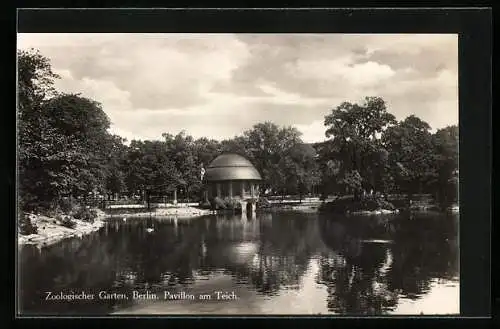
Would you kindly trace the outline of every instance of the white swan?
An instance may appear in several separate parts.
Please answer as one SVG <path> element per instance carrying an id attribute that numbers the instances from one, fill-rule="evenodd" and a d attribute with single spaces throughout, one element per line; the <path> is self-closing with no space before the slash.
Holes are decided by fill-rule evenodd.
<path id="1" fill-rule="evenodd" d="M 203 256 L 206 256 L 207 250 L 207 248 L 205 242 L 203 242 L 202 245 L 202 252 Z"/>

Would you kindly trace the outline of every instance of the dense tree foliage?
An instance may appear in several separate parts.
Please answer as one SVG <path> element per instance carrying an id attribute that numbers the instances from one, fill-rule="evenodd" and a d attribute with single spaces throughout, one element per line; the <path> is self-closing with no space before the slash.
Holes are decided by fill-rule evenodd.
<path id="1" fill-rule="evenodd" d="M 345 102 L 334 108 L 330 114 L 325 116 L 326 136 L 330 139 L 319 147 L 320 161 L 324 163 L 325 176 L 323 174 L 325 194 L 331 189 L 335 189 L 346 192 L 352 192 L 357 198 L 362 190 L 377 190 L 383 186 L 384 172 L 387 165 L 387 153 L 380 140 L 381 135 L 387 127 L 395 122 L 394 116 L 388 112 L 384 100 L 377 97 L 367 97 L 362 105 Z"/>
<path id="2" fill-rule="evenodd" d="M 51 70 L 49 61 L 37 52 L 19 52 L 19 77 L 18 81 L 19 99 L 19 127 L 19 188 L 23 205 L 28 206 L 54 207 L 62 196 L 86 196 L 89 192 L 101 190 L 105 179 L 104 168 L 109 136 L 108 130 L 110 122 L 98 103 L 80 96 L 56 93 L 53 88 L 54 79 L 59 78 Z"/>
<path id="3" fill-rule="evenodd" d="M 323 194 L 336 193 L 353 193 L 358 199 L 362 192 L 401 193 L 409 195 L 420 193 L 431 193 L 444 203 L 456 201 L 458 178 L 458 126 L 452 126 L 439 130 L 432 135 L 430 125 L 413 114 L 398 123 L 392 114 L 388 113 L 384 101 L 377 97 L 367 97 L 363 105 L 344 102 L 325 117 L 326 136 L 330 138 L 326 142 L 315 145 L 318 152 L 321 175 L 321 187 Z"/>
<path id="4" fill-rule="evenodd" d="M 453 201 L 456 197 L 458 177 L 458 126 L 452 126 L 440 129 L 432 135 L 430 125 L 413 115 L 397 123 L 381 97 L 367 97 L 362 104 L 343 102 L 325 117 L 325 134 L 328 139 L 324 142 L 312 145 L 303 142 L 299 131 L 293 127 L 281 127 L 271 122 L 258 123 L 238 136 L 221 141 L 204 138 L 196 139 L 184 132 L 175 135 L 165 132 L 160 140 L 148 141 L 132 140 L 128 146 L 123 138 L 109 133 L 110 121 L 99 103 L 77 94 L 61 94 L 54 89 L 54 80 L 59 77 L 52 71 L 49 60 L 36 51 L 18 51 L 18 70 L 19 190 L 23 208 L 40 207 L 47 208 L 56 207 L 62 198 L 87 198 L 89 194 L 99 194 L 111 198 L 116 195 L 141 196 L 147 194 L 166 195 L 176 191 L 182 197 L 197 200 L 202 196 L 203 187 L 200 171 L 215 157 L 222 152 L 234 152 L 245 156 L 256 166 L 263 178 L 262 193 L 278 195 L 292 194 L 302 196 L 309 193 L 336 194 L 352 193 L 359 198 L 364 192 L 399 193 L 432 193 L 442 202 Z"/>
<path id="5" fill-rule="evenodd" d="M 457 125 L 452 125 L 439 130 L 432 136 L 433 150 L 432 148 L 434 158 L 433 167 L 435 171 L 436 180 L 432 183 L 432 189 L 441 203 L 446 204 L 457 200 L 458 194 L 458 156 L 459 134 Z"/>

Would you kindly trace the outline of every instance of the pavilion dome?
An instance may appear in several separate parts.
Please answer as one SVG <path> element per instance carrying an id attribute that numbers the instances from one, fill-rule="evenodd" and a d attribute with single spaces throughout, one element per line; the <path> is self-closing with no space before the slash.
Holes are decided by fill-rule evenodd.
<path id="1" fill-rule="evenodd" d="M 250 161 L 244 157 L 240 155 L 232 153 L 225 153 L 218 156 L 210 163 L 206 169 L 205 178 L 206 181 L 216 181 L 239 180 L 260 180 L 262 179 L 260 174 Z"/>

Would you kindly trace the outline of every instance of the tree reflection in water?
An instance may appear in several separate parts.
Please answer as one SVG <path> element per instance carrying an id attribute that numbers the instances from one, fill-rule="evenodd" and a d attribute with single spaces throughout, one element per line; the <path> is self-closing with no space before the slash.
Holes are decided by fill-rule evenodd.
<path id="1" fill-rule="evenodd" d="M 288 218 L 282 215 L 278 221 L 268 217 L 261 220 L 254 219 L 247 220 L 236 217 L 224 216 L 217 216 L 216 232 L 208 232 L 207 249 L 207 265 L 213 268 L 224 268 L 227 273 L 235 277 L 238 282 L 252 285 L 260 293 L 266 295 L 276 294 L 282 288 L 293 289 L 298 287 L 300 278 L 307 269 L 308 261 L 315 251 L 314 244 L 317 240 L 313 234 L 315 222 L 307 218 L 299 218 L 295 215 Z"/>
<path id="2" fill-rule="evenodd" d="M 409 298 L 417 298 L 427 291 L 432 278 L 456 278 L 458 273 L 457 262 L 458 257 L 456 241 L 456 220 L 447 216 L 417 216 L 409 217 L 402 215 L 386 220 L 372 221 L 369 217 L 333 218 L 320 218 L 319 223 L 322 240 L 329 249 L 328 253 L 323 251 L 320 261 L 320 272 L 317 279 L 318 283 L 326 285 L 328 290 L 328 309 L 334 312 L 345 315 L 380 315 L 394 310 L 400 297 Z"/>
<path id="3" fill-rule="evenodd" d="M 422 214 L 401 220 L 398 224 L 397 234 L 394 235 L 395 243 L 392 249 L 394 260 L 394 264 L 388 274 L 389 278 L 390 288 L 394 290 L 400 290 L 403 295 L 414 300 L 429 290 L 430 278 L 455 279 L 458 275 L 458 270 L 457 215 L 448 214 L 437 217 Z"/>
<path id="4" fill-rule="evenodd" d="M 211 216 L 193 219 L 130 219 L 125 222 L 112 220 L 99 232 L 84 238 L 69 240 L 40 252 L 28 247 L 21 249 L 20 258 L 21 311 L 28 314 L 90 314 L 109 313 L 119 308 L 128 307 L 133 301 L 108 300 L 99 302 L 47 303 L 42 300 L 44 291 L 97 291 L 128 292 L 136 290 L 162 293 L 166 288 L 180 290 L 189 289 L 202 279 L 210 285 L 213 279 L 227 274 L 233 278 L 233 288 L 245 289 L 269 297 L 290 289 L 300 291 L 304 284 L 302 280 L 312 261 L 318 260 L 317 285 L 326 286 L 328 293 L 326 303 L 330 311 L 342 314 L 381 314 L 394 308 L 400 298 L 416 298 L 426 292 L 432 278 L 452 278 L 457 276 L 456 221 L 436 216 L 412 218 L 402 215 L 395 218 L 319 218 L 314 214 L 286 213 L 267 213 L 254 216 L 229 215 Z M 392 244 L 370 243 L 366 239 L 379 239 L 392 240 Z"/>

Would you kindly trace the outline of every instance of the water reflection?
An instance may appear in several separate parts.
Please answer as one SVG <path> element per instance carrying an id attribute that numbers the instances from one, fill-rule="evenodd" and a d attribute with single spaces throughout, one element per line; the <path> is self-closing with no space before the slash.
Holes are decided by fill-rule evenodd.
<path id="1" fill-rule="evenodd" d="M 333 312 L 346 315 L 369 314 L 379 315 L 394 312 L 400 298 L 417 299 L 429 290 L 429 285 L 433 278 L 437 277 L 450 280 L 457 279 L 458 273 L 457 259 L 458 255 L 456 219 L 448 216 L 433 216 L 405 217 L 400 216 L 393 218 L 384 217 L 376 218 L 320 218 L 321 236 L 324 242 L 329 248 L 338 252 L 334 256 L 322 255 L 320 262 L 320 272 L 318 276 L 318 283 L 328 286 L 328 308 Z"/>
<path id="2" fill-rule="evenodd" d="M 65 303 L 50 303 L 43 300 L 45 291 L 108 291 L 129 292 L 133 290 L 162 294 L 167 289 L 207 293 L 219 289 L 236 291 L 241 299 L 231 304 L 232 312 L 249 313 L 329 313 L 349 315 L 367 315 L 399 312 L 398 307 L 402 301 L 423 298 L 436 286 L 436 279 L 457 280 L 458 272 L 457 219 L 441 215 L 413 217 L 402 215 L 395 217 L 319 217 L 315 214 L 285 213 L 268 213 L 249 216 L 235 215 L 210 216 L 193 219 L 133 219 L 110 221 L 104 229 L 91 236 L 64 242 L 39 253 L 31 248 L 22 248 L 20 258 L 21 309 L 23 314 L 107 314 L 119 310 L 126 312 L 142 305 L 136 300 L 100 300 Z M 211 306 L 207 309 L 209 303 L 176 304 L 177 308 L 163 301 L 153 301 L 141 308 L 141 312 L 150 313 L 184 312 L 191 307 L 191 312 L 201 311 L 219 313 L 229 312 L 228 306 Z"/>

